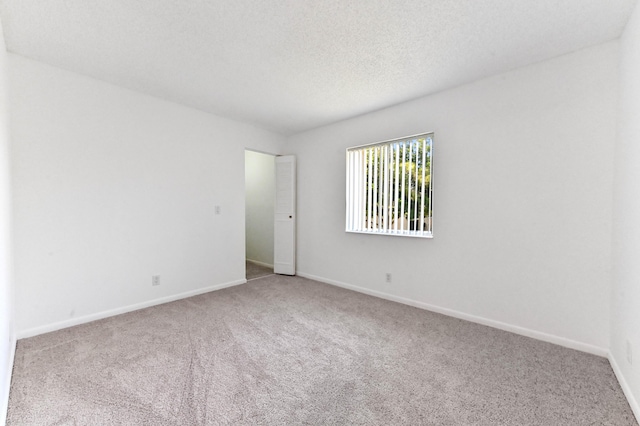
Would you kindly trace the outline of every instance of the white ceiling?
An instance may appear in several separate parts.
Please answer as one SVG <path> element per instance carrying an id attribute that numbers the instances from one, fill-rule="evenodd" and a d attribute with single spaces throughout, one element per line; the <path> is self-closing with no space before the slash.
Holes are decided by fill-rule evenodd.
<path id="1" fill-rule="evenodd" d="M 448 88 L 619 37 L 637 0 L 224 0 L 0 0 L 6 43 L 9 51 L 112 83 L 285 134 L 296 133 Z"/>

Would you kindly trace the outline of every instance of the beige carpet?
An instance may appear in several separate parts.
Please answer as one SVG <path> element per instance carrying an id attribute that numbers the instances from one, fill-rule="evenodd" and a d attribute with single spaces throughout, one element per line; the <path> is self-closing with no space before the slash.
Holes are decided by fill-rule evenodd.
<path id="1" fill-rule="evenodd" d="M 8 423 L 12 425 L 472 425 L 637 425 L 606 359 L 296 277 L 272 275 L 243 285 L 19 341 L 11 389 Z"/>

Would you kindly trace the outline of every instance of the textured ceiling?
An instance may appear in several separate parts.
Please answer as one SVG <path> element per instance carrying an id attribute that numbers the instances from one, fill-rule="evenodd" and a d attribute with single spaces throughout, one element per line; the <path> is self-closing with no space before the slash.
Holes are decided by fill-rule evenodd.
<path id="1" fill-rule="evenodd" d="M 189 0 L 1 0 L 2 19 L 8 51 L 125 87 L 286 134 L 296 133 L 404 101 L 619 37 L 637 0 Z"/>

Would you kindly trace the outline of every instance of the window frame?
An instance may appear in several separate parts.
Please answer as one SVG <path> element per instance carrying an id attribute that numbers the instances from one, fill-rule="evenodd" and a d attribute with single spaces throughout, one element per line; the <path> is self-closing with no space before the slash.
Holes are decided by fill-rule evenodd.
<path id="1" fill-rule="evenodd" d="M 433 239 L 433 154 L 434 132 L 427 132 L 408 136 L 346 148 L 346 181 L 345 232 L 350 233 Z M 414 228 L 422 226 L 422 230 L 412 229 L 411 221 Z M 422 139 L 421 146 L 413 147 Z M 402 149 L 402 162 L 398 159 Z M 417 158 L 422 152 L 422 162 Z M 402 176 L 400 176 L 400 165 L 402 165 Z M 408 202 L 405 209 L 405 195 Z M 415 202 L 410 198 L 415 194 Z M 375 152 L 383 152 L 383 154 L 372 154 Z M 424 182 L 428 175 L 428 184 Z M 412 162 L 413 152 L 416 156 Z M 428 163 L 428 174 L 425 170 Z M 400 189 L 400 179 L 403 185 Z M 373 164 L 372 168 L 366 165 Z"/>

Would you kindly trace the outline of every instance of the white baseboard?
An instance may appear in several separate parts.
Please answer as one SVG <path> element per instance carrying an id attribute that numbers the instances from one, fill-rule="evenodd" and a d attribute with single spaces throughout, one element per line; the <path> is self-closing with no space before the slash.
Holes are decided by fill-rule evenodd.
<path id="1" fill-rule="evenodd" d="M 616 377 L 631 408 L 638 423 L 640 423 L 640 404 L 635 398 L 615 358 L 610 352 L 608 355 L 608 359 L 614 372 Z"/>
<path id="2" fill-rule="evenodd" d="M 186 292 L 147 301 L 79 317 L 25 330 L 22 330 L 17 333 L 17 338 L 20 339 L 31 337 L 38 335 L 105 318 L 137 310 L 178 300 L 221 289 L 247 283 L 246 279 L 243 279 L 230 282 L 202 288 Z"/>
<path id="3" fill-rule="evenodd" d="M 603 357 L 608 357 L 608 349 L 541 332 L 510 324 L 473 315 L 450 309 L 437 306 L 407 298 L 402 297 L 341 282 L 301 272 L 297 272 L 298 276 L 333 285 L 369 295 L 430 311 L 499 329 L 543 341 Z"/>
<path id="4" fill-rule="evenodd" d="M 3 399 L 0 403 L 0 421 L 6 422 L 8 411 L 9 395 L 12 376 L 12 372 L 15 358 L 15 354 L 17 341 L 14 335 L 11 335 L 10 342 L 10 351 L 7 368 L 9 369 L 9 374 L 7 375 L 5 383 L 1 384 L 3 390 L 5 391 Z"/>
<path id="5" fill-rule="evenodd" d="M 248 261 L 255 264 L 265 267 L 273 269 L 275 265 L 251 259 L 245 259 Z"/>

